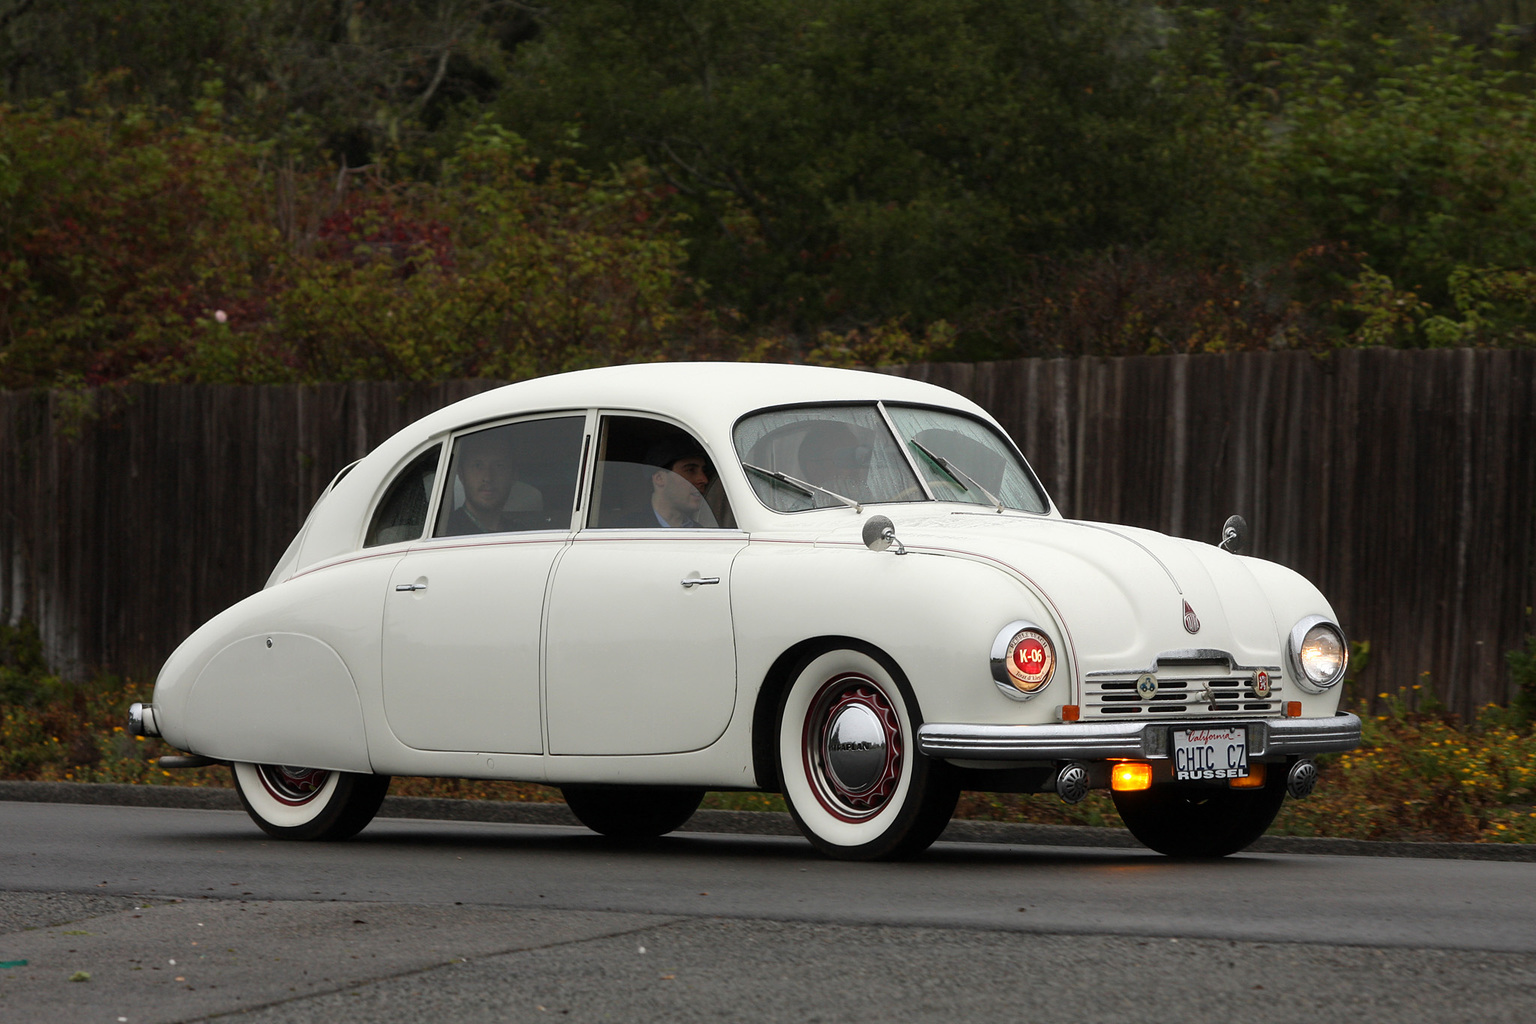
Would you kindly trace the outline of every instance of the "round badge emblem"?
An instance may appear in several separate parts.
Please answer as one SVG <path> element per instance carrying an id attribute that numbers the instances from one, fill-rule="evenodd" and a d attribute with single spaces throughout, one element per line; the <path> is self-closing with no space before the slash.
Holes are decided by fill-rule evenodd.
<path id="1" fill-rule="evenodd" d="M 1054 656 L 1048 645 L 1038 636 L 1032 632 L 1025 632 L 1014 640 L 1008 653 L 1011 669 L 1010 674 L 1021 687 L 1033 687 L 1044 683 L 1050 676 L 1054 666 Z"/>
<path id="2" fill-rule="evenodd" d="M 1136 679 L 1136 693 L 1144 700 L 1152 700 L 1158 690 L 1158 681 L 1154 674 L 1144 673 Z"/>
<path id="3" fill-rule="evenodd" d="M 1271 690 L 1271 683 L 1269 675 L 1266 671 L 1260 670 L 1255 673 L 1252 688 L 1255 696 L 1260 699 L 1266 699 L 1270 696 Z"/>

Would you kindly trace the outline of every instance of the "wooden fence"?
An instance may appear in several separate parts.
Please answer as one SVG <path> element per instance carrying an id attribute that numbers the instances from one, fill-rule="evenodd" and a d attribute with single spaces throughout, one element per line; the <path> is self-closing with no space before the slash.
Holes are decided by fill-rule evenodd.
<path id="1" fill-rule="evenodd" d="M 1252 552 L 1295 568 L 1319 584 L 1337 608 L 1349 637 L 1372 645 L 1360 693 L 1429 682 L 1445 702 L 1464 713 L 1508 697 L 1504 655 L 1531 633 L 1536 543 L 1536 352 L 1349 350 L 1322 358 L 1300 353 L 918 365 L 890 371 L 930 380 L 975 398 L 1009 428 L 1066 515 L 1142 526 L 1213 542 L 1226 516 L 1240 511 L 1250 522 Z M 425 412 L 494 385 L 470 380 L 429 387 L 371 384 L 282 387 L 144 386 L 79 395 L 53 392 L 0 392 L 0 619 L 37 621 L 52 665 L 74 676 L 99 666 L 133 674 L 151 674 L 178 641 L 213 613 L 259 587 L 333 472 Z"/>

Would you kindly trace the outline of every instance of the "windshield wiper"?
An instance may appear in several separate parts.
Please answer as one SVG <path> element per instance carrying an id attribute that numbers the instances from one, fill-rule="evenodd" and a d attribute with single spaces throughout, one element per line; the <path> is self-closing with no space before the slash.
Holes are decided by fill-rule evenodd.
<path id="1" fill-rule="evenodd" d="M 982 494 L 1001 513 L 1005 510 L 1000 500 L 992 494 L 978 482 L 952 463 L 931 451 L 914 438 L 907 441 L 936 465 L 964 490 L 974 489 Z"/>
<path id="2" fill-rule="evenodd" d="M 812 498 L 819 492 L 845 504 L 858 512 L 862 512 L 862 504 L 853 499 L 818 485 L 775 471 L 744 462 L 742 464 L 745 469 L 755 472 L 767 478 L 786 485 Z"/>

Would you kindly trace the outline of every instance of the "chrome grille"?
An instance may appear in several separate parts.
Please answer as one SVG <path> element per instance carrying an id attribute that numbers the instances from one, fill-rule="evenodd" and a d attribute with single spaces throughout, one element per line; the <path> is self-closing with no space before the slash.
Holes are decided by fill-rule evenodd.
<path id="1" fill-rule="evenodd" d="M 1126 718 L 1230 717 L 1281 716 L 1285 699 L 1279 666 L 1235 667 L 1229 658 L 1180 659 L 1161 657 L 1151 668 L 1090 672 L 1084 682 L 1081 705 L 1083 718 Z M 1141 698 L 1136 689 L 1138 677 L 1150 671 L 1158 678 L 1158 690 L 1150 700 Z M 1270 695 L 1260 699 L 1253 689 L 1254 675 L 1260 668 L 1270 674 Z"/>

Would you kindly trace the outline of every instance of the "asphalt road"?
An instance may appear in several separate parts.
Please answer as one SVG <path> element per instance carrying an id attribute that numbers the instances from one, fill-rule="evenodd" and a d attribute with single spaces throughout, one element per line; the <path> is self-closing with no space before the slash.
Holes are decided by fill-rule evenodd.
<path id="1" fill-rule="evenodd" d="M 799 838 L 687 833 L 628 850 L 573 827 L 385 819 L 344 845 L 285 844 L 266 839 L 242 814 L 227 811 L 0 803 L 0 962 L 28 961 L 0 971 L 0 1022 L 49 1021 L 352 1021 L 433 1018 L 449 1021 L 902 1020 L 1157 1021 L 1530 1021 L 1536 1002 L 1536 863 L 1249 854 L 1214 863 L 1180 863 L 1132 850 L 941 843 L 913 864 L 848 865 L 821 859 Z"/>

